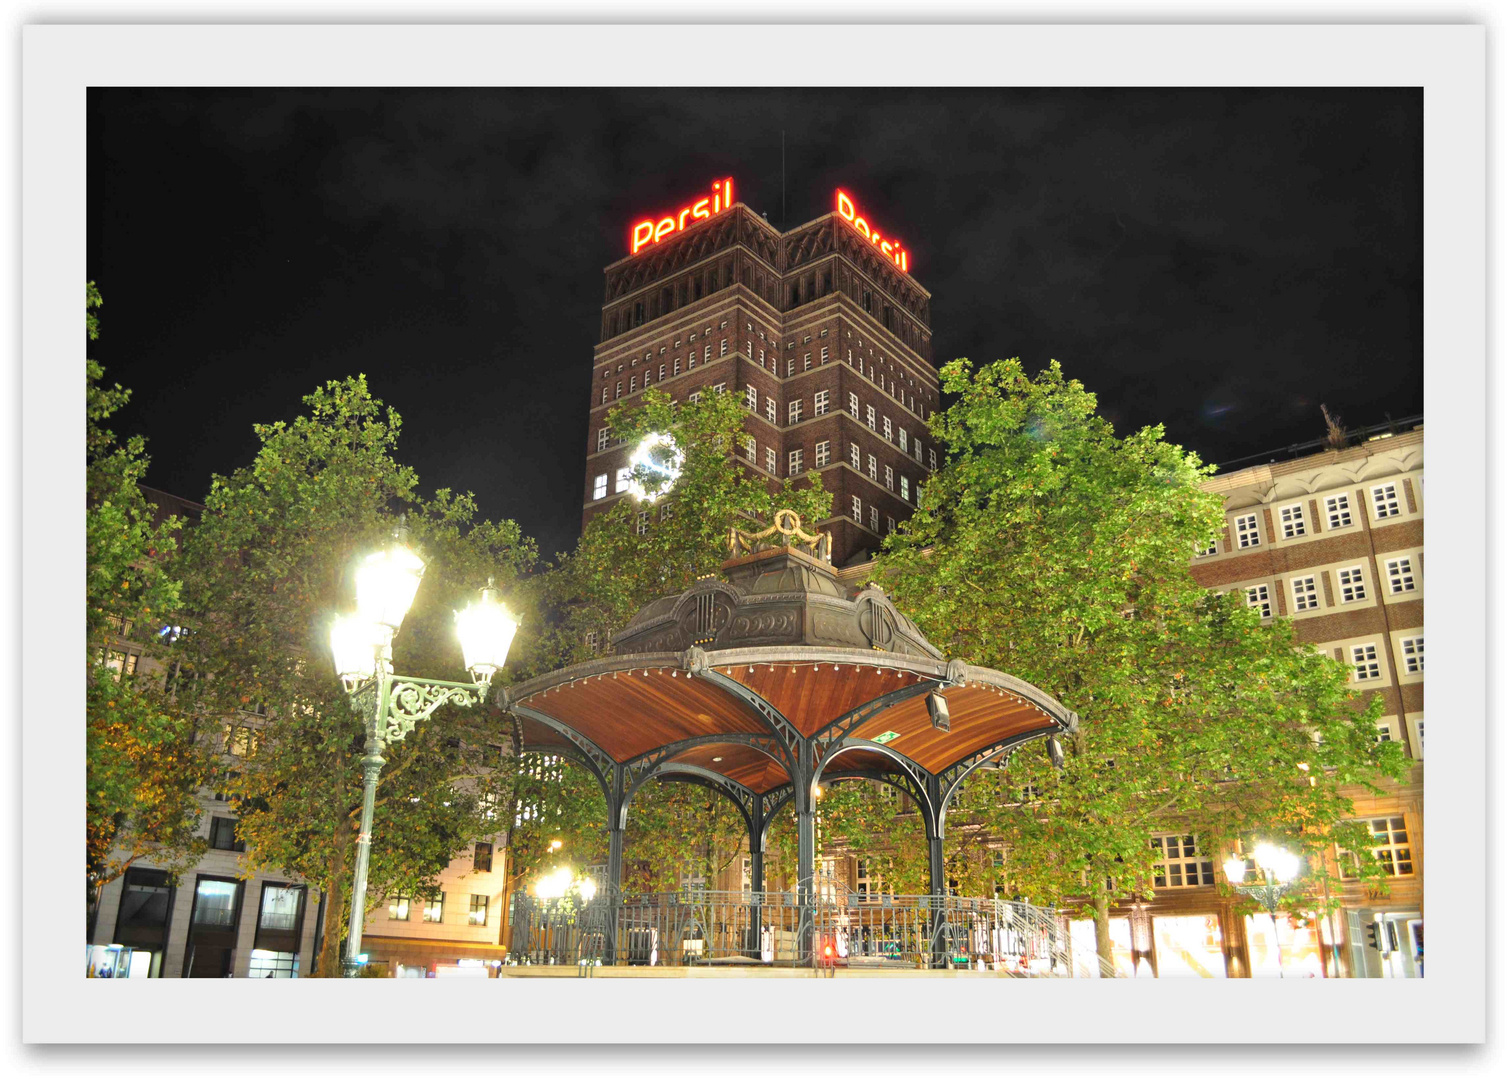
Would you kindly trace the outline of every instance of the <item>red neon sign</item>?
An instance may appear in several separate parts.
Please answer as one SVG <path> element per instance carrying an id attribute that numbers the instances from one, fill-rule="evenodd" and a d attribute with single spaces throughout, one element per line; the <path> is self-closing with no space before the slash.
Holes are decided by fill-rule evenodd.
<path id="1" fill-rule="evenodd" d="M 702 199 L 658 220 L 646 219 L 635 224 L 632 228 L 630 238 L 630 254 L 635 254 L 646 244 L 659 242 L 666 237 L 686 228 L 688 217 L 693 221 L 710 217 L 733 205 L 733 182 L 731 177 L 712 183 L 712 195 Z"/>
<path id="2" fill-rule="evenodd" d="M 884 238 L 879 231 L 869 224 L 866 219 L 858 214 L 852 199 L 840 189 L 836 192 L 837 212 L 875 246 L 902 271 L 908 272 L 908 253 L 897 240 Z"/>

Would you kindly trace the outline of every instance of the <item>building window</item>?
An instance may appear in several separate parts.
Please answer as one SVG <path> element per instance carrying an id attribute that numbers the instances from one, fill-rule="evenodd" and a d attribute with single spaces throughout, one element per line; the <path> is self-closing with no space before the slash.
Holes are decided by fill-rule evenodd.
<path id="1" fill-rule="evenodd" d="M 1150 839 L 1155 853 L 1154 871 L 1154 888 L 1189 887 L 1214 884 L 1213 861 L 1201 854 L 1195 835 L 1157 834 Z"/>
<path id="2" fill-rule="evenodd" d="M 829 359 L 829 347 L 825 345 L 821 347 L 820 352 L 819 362 L 823 364 L 827 363 Z M 824 330 L 822 334 L 826 335 L 826 330 Z"/>
<path id="3" fill-rule="evenodd" d="M 632 375 L 630 382 L 630 393 L 633 393 L 637 391 L 637 375 Z"/>
<path id="4" fill-rule="evenodd" d="M 1338 577 L 1342 603 L 1362 600 L 1366 599 L 1367 594 L 1363 568 L 1359 567 L 1338 570 Z"/>
<path id="5" fill-rule="evenodd" d="M 1405 673 L 1410 674 L 1424 674 L 1424 640 L 1423 636 L 1404 638 L 1400 640 L 1400 647 L 1403 658 Z"/>
<path id="6" fill-rule="evenodd" d="M 1386 560 L 1386 567 L 1390 592 L 1396 594 L 1415 590 L 1415 581 L 1410 556 Z"/>
<path id="7" fill-rule="evenodd" d="M 895 520 L 893 517 L 887 515 L 886 522 L 887 522 L 887 526 L 886 530 L 887 534 L 895 532 L 896 525 Z"/>
<path id="8" fill-rule="evenodd" d="M 302 892 L 302 887 L 265 884 L 262 891 L 262 900 L 259 918 L 259 928 L 271 930 L 292 930 L 296 928 Z"/>
<path id="9" fill-rule="evenodd" d="M 688 403 L 699 403 L 701 396 L 701 391 L 694 391 L 688 394 Z"/>
<path id="10" fill-rule="evenodd" d="M 600 404 L 605 405 L 608 399 L 608 392 L 606 387 L 604 386 L 601 392 Z"/>
<path id="11" fill-rule="evenodd" d="M 830 441 L 821 441 L 816 444 L 814 459 L 816 467 L 821 468 L 827 466 L 830 462 Z"/>
<path id="12" fill-rule="evenodd" d="M 887 465 L 885 468 L 885 485 L 888 490 L 894 491 L 894 475 L 892 467 Z"/>
<path id="13" fill-rule="evenodd" d="M 776 450 L 772 447 L 766 447 L 766 471 L 772 474 L 777 473 L 777 457 Z"/>
<path id="14" fill-rule="evenodd" d="M 1424 726 L 1425 720 L 1421 718 L 1416 720 L 1414 724 L 1416 737 L 1415 744 L 1416 757 L 1423 758 Z"/>
<path id="15" fill-rule="evenodd" d="M 710 343 L 704 344 L 703 357 L 704 363 L 710 361 L 711 357 L 711 347 Z"/>
<path id="16" fill-rule="evenodd" d="M 793 425 L 797 423 L 801 420 L 803 402 L 800 398 L 788 403 L 788 424 Z"/>
<path id="17" fill-rule="evenodd" d="M 746 385 L 746 407 L 751 411 L 758 412 L 758 392 L 756 387 L 752 385 Z"/>
<path id="18" fill-rule="evenodd" d="M 870 530 L 878 534 L 879 528 L 879 516 L 877 506 L 871 504 L 870 509 Z"/>
<path id="19" fill-rule="evenodd" d="M 862 524 L 862 514 L 861 501 L 858 496 L 851 496 L 851 515 L 853 520 L 857 523 Z"/>
<path id="20" fill-rule="evenodd" d="M 851 443 L 849 456 L 851 467 L 857 471 L 861 468 L 859 446 L 855 443 Z"/>
<path id="21" fill-rule="evenodd" d="M 245 843 L 237 839 L 234 819 L 223 817 L 212 817 L 209 840 L 211 849 L 238 852 L 244 852 L 246 848 Z"/>
<path id="22" fill-rule="evenodd" d="M 719 352 L 720 357 L 727 355 L 728 342 L 726 338 L 720 339 Z"/>
<path id="23" fill-rule="evenodd" d="M 1256 514 L 1242 515 L 1235 520 L 1238 543 L 1238 548 L 1242 549 L 1258 545 L 1260 541 L 1260 534 Z"/>
<path id="24" fill-rule="evenodd" d="M 726 382 L 720 382 L 712 386 L 712 392 L 716 394 L 721 394 L 726 392 Z"/>
<path id="25" fill-rule="evenodd" d="M 900 494 L 903 501 L 910 502 L 909 481 L 904 474 L 900 478 Z"/>
<path id="26" fill-rule="evenodd" d="M 1262 584 L 1245 588 L 1246 606 L 1257 610 L 1261 618 L 1266 619 L 1272 616 L 1268 585 Z"/>
<path id="27" fill-rule="evenodd" d="M 647 509 L 638 511 L 636 523 L 636 534 L 640 536 L 647 535 L 649 520 L 650 518 L 649 511 Z"/>
<path id="28" fill-rule="evenodd" d="M 621 398 L 623 390 L 622 380 L 616 380 L 615 387 L 614 400 Z"/>
<path id="29" fill-rule="evenodd" d="M 1341 493 L 1341 495 L 1327 497 L 1325 501 L 1328 525 L 1331 530 L 1338 529 L 1352 524 L 1349 496 Z"/>
<path id="30" fill-rule="evenodd" d="M 808 352 L 803 355 L 803 371 L 810 370 L 812 353 Z"/>
<path id="31" fill-rule="evenodd" d="M 1216 554 L 1218 549 L 1218 542 L 1216 538 L 1212 538 L 1202 545 L 1196 542 L 1194 550 L 1195 557 L 1206 557 Z"/>
<path id="32" fill-rule="evenodd" d="M 1383 519 L 1400 514 L 1400 509 L 1396 486 L 1393 482 L 1372 487 L 1371 491 L 1375 518 Z"/>
<path id="33" fill-rule="evenodd" d="M 893 441 L 893 436 L 892 423 L 890 417 L 883 417 L 882 422 L 883 436 L 887 442 Z"/>
<path id="34" fill-rule="evenodd" d="M 857 418 L 859 406 L 858 399 L 856 393 L 850 392 L 849 397 L 849 403 L 848 410 L 850 414 Z"/>
<path id="35" fill-rule="evenodd" d="M 673 377 L 678 376 L 681 372 L 681 358 L 678 356 L 673 359 Z"/>
<path id="36" fill-rule="evenodd" d="M 792 357 L 788 358 L 787 365 L 787 376 L 792 377 L 796 373 L 795 369 L 796 361 L 793 355 Z"/>
<path id="37" fill-rule="evenodd" d="M 239 899 L 240 883 L 233 881 L 201 877 L 197 882 L 192 917 L 193 925 L 204 927 L 231 927 L 235 925 Z"/>
<path id="38" fill-rule="evenodd" d="M 1293 600 L 1293 607 L 1296 612 L 1317 609 L 1319 604 L 1315 577 L 1311 575 L 1292 579 L 1291 584 Z"/>
<path id="39" fill-rule="evenodd" d="M 598 651 L 599 643 L 599 636 L 597 631 L 590 630 L 585 632 L 583 640 L 586 650 L 590 653 L 595 655 Z M 493 816 L 493 812 L 489 810 L 488 815 L 489 821 Z M 495 804 L 496 798 L 494 794 L 491 798 Z"/>
<path id="40" fill-rule="evenodd" d="M 105 666 L 115 672 L 117 680 L 122 676 L 130 676 L 135 674 L 140 658 L 138 653 L 110 650 L 105 657 Z"/>
<path id="41" fill-rule="evenodd" d="M 433 891 L 424 898 L 423 921 L 427 923 L 439 923 L 443 921 L 444 891 Z"/>
<path id="42" fill-rule="evenodd" d="M 627 489 L 629 485 L 632 471 L 631 467 L 622 467 L 617 470 L 615 481 L 614 494 L 621 493 Z"/>
<path id="43" fill-rule="evenodd" d="M 766 416 L 769 423 L 773 424 L 777 424 L 777 406 L 774 398 L 766 396 Z"/>
<path id="44" fill-rule="evenodd" d="M 757 462 L 757 443 L 755 437 L 751 435 L 744 435 L 745 452 L 747 459 L 751 462 Z"/>
<path id="45" fill-rule="evenodd" d="M 804 471 L 803 466 L 803 450 L 797 449 L 789 452 L 788 457 L 788 476 L 798 476 Z"/>
<path id="46" fill-rule="evenodd" d="M 908 433 L 903 427 L 898 430 L 898 439 L 899 447 L 903 453 L 908 452 Z"/>
<path id="47" fill-rule="evenodd" d="M 929 465 L 929 469 L 935 472 L 937 468 L 937 457 L 935 449 L 928 449 Z M 920 446 L 918 442 L 918 450 Z"/>
<path id="48" fill-rule="evenodd" d="M 411 898 L 405 894 L 389 899 L 389 919 L 395 921 L 408 921 L 409 917 Z"/>
<path id="49" fill-rule="evenodd" d="M 599 474 L 594 478 L 592 499 L 598 500 L 607 496 L 607 474 Z"/>
<path id="50" fill-rule="evenodd" d="M 1355 681 L 1372 681 L 1380 678 L 1380 667 L 1375 642 L 1362 645 L 1351 646 L 1351 654 Z"/>
<path id="51" fill-rule="evenodd" d="M 666 377 L 666 365 L 662 363 L 658 365 L 657 380 L 662 382 Z"/>
<path id="52" fill-rule="evenodd" d="M 873 406 L 866 406 L 866 422 L 868 427 L 872 430 L 876 430 L 876 414 Z"/>
<path id="53" fill-rule="evenodd" d="M 1404 818 L 1400 815 L 1365 819 L 1362 823 L 1368 826 L 1371 833 L 1372 842 L 1370 849 L 1373 856 L 1383 867 L 1387 876 L 1400 876 L 1413 874 L 1411 851 Z M 1340 861 L 1343 878 L 1354 878 L 1358 876 L 1355 857 L 1342 849 Z"/>
<path id="54" fill-rule="evenodd" d="M 816 392 L 814 396 L 814 415 L 826 415 L 829 411 L 830 391 L 826 390 Z"/>
<path id="55" fill-rule="evenodd" d="M 471 894 L 470 899 L 470 906 L 468 916 L 468 925 L 477 926 L 483 926 L 487 924 L 489 897 L 485 895 Z"/>
<path id="56" fill-rule="evenodd" d="M 878 476 L 877 461 L 874 455 L 867 455 L 868 473 L 870 479 L 874 481 L 878 481 Z"/>
<path id="57" fill-rule="evenodd" d="M 1302 502 L 1280 508 L 1280 520 L 1284 538 L 1291 539 L 1306 535 L 1306 526 Z"/>
<path id="58" fill-rule="evenodd" d="M 479 872 L 490 873 L 492 869 L 493 851 L 493 845 L 489 842 L 477 842 L 474 847 L 473 864 L 474 871 Z"/>

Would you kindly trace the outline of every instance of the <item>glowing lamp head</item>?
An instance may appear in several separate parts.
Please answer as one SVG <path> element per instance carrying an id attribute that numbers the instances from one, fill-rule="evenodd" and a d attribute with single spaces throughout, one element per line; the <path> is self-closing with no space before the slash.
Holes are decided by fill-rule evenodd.
<path id="1" fill-rule="evenodd" d="M 358 613 L 369 622 L 387 627 L 394 632 L 399 628 L 414 598 L 425 568 L 425 561 L 405 544 L 406 528 L 401 521 L 389 546 L 362 559 L 355 572 Z"/>
<path id="2" fill-rule="evenodd" d="M 584 903 L 590 903 L 597 891 L 597 886 L 595 881 L 589 877 L 584 877 L 577 884 L 577 890 L 581 898 Z"/>
<path id="3" fill-rule="evenodd" d="M 1281 883 L 1291 881 L 1297 876 L 1300 862 L 1298 857 L 1284 848 L 1269 844 L 1261 844 L 1255 849 L 1254 856 L 1257 865 L 1272 875 L 1274 880 Z"/>
<path id="4" fill-rule="evenodd" d="M 668 492 L 679 478 L 684 462 L 684 455 L 670 434 L 652 432 L 643 438 L 629 460 L 630 476 L 627 491 L 640 500 L 652 502 Z"/>
<path id="5" fill-rule="evenodd" d="M 456 613 L 456 626 L 466 666 L 478 685 L 487 686 L 494 674 L 503 667 L 518 626 L 517 621 L 498 600 L 491 578 L 479 597 L 464 610 Z"/>
<path id="6" fill-rule="evenodd" d="M 549 847 L 549 851 L 553 853 L 558 851 L 563 847 L 563 842 L 557 838 L 551 841 Z"/>
<path id="7" fill-rule="evenodd" d="M 1228 883 L 1235 885 L 1241 884 L 1245 880 L 1246 862 L 1244 858 L 1238 855 L 1233 855 L 1224 862 L 1223 867 Z"/>
<path id="8" fill-rule="evenodd" d="M 558 899 L 564 896 L 572 884 L 572 877 L 569 868 L 558 868 L 551 873 L 539 879 L 536 883 L 534 889 L 536 896 L 541 899 Z"/>
<path id="9" fill-rule="evenodd" d="M 331 628 L 331 650 L 337 673 L 350 690 L 375 673 L 380 640 L 386 633 L 359 615 L 336 615 Z"/>

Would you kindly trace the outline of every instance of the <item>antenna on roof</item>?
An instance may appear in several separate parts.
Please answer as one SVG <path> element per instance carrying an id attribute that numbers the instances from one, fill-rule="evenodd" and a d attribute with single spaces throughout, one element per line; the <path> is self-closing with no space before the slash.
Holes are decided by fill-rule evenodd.
<path id="1" fill-rule="evenodd" d="M 781 137 L 781 170 L 782 202 L 781 219 L 780 226 L 783 231 L 786 214 L 785 159 L 785 130 L 782 128 Z"/>

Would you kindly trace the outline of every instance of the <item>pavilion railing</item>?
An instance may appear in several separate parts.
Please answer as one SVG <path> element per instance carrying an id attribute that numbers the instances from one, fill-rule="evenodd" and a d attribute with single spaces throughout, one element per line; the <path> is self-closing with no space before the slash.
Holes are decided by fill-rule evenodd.
<path id="1" fill-rule="evenodd" d="M 650 894 L 614 894 L 607 889 L 585 904 L 576 899 L 543 900 L 521 893 L 514 897 L 512 962 L 520 964 L 666 966 L 709 965 L 807 966 L 822 969 L 980 968 L 1017 977 L 1088 977 L 1093 974 L 1075 965 L 1064 928 L 1054 913 L 1024 903 L 982 898 L 882 895 L 862 898 L 842 888 L 824 891 L 804 906 L 795 892 L 744 893 L 696 889 Z"/>

